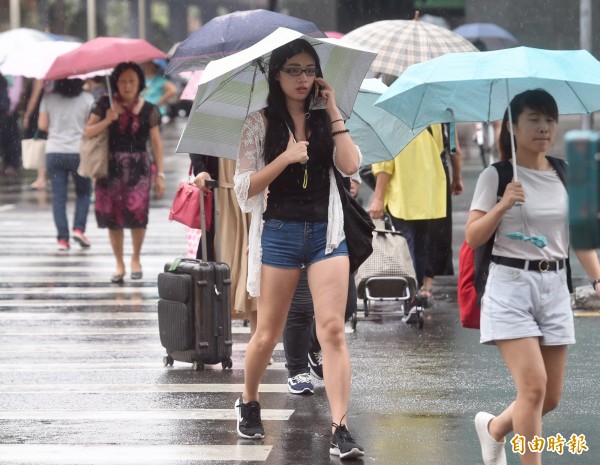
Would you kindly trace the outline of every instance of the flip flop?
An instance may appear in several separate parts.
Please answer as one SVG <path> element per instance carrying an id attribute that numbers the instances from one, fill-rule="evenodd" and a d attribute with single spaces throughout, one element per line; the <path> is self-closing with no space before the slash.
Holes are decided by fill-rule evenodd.
<path id="1" fill-rule="evenodd" d="M 136 280 L 142 279 L 143 275 L 143 271 L 141 270 L 137 271 L 132 271 L 131 274 L 131 279 Z"/>
<path id="2" fill-rule="evenodd" d="M 116 273 L 112 275 L 111 279 L 111 283 L 118 284 L 123 283 L 124 281 L 124 279 L 125 273 Z"/>

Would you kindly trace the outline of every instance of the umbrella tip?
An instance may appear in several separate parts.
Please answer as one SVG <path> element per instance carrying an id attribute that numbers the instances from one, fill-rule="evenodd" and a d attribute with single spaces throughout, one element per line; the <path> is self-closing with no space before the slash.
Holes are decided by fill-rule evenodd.
<path id="1" fill-rule="evenodd" d="M 420 12 L 419 10 L 415 10 L 415 15 L 414 20 L 417 21 L 420 19 Z"/>

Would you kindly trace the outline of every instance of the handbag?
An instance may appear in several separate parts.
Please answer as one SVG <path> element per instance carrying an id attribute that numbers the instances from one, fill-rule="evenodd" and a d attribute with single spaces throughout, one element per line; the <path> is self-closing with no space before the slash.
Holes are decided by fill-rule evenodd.
<path id="1" fill-rule="evenodd" d="M 104 178 L 108 176 L 109 134 L 107 128 L 91 138 L 83 137 L 80 144 L 80 161 L 77 172 L 81 177 L 98 178 Z"/>
<path id="2" fill-rule="evenodd" d="M 344 218 L 344 231 L 349 254 L 350 266 L 350 272 L 354 273 L 360 266 L 373 252 L 372 237 L 372 232 L 375 228 L 373 222 L 368 214 L 349 193 L 344 186 L 341 173 L 334 167 L 334 172 L 343 210 Z"/>
<path id="3" fill-rule="evenodd" d="M 22 159 L 23 169 L 44 169 L 46 164 L 45 151 L 46 140 L 44 139 L 38 138 L 38 131 L 36 131 L 33 138 L 29 139 L 21 139 Z"/>
<path id="4" fill-rule="evenodd" d="M 190 168 L 188 175 L 188 179 L 180 182 L 174 197 L 169 214 L 169 220 L 176 221 L 194 229 L 201 229 L 200 206 L 201 197 L 203 198 L 205 215 L 206 227 L 209 231 L 212 223 L 212 215 L 213 195 L 212 191 L 205 191 L 203 196 L 200 188 L 195 185 L 192 180 L 192 164 Z"/>

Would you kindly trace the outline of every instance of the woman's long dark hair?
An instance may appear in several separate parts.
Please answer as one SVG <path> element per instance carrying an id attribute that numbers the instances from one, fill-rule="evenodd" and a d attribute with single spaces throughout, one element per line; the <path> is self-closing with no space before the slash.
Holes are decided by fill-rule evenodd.
<path id="1" fill-rule="evenodd" d="M 285 151 L 289 138 L 288 126 L 294 133 L 296 128 L 287 108 L 285 96 L 279 82 L 274 78 L 289 58 L 304 52 L 308 53 L 315 61 L 318 77 L 322 77 L 319 57 L 310 43 L 303 39 L 297 39 L 274 50 L 271 55 L 268 74 L 269 94 L 267 100 L 268 107 L 264 110 L 268 123 L 265 141 L 264 159 L 267 164 Z M 325 110 L 311 110 L 312 99 L 315 94 L 315 83 L 309 93 L 310 97 L 305 100 L 305 111 L 310 115 L 307 121 L 308 128 L 316 143 L 318 152 L 331 155 L 333 150 L 333 139 L 331 135 L 331 125 L 330 119 Z"/>
<path id="2" fill-rule="evenodd" d="M 558 108 L 555 99 L 546 91 L 542 89 L 535 89 L 526 91 L 516 95 L 511 101 L 509 107 L 511 111 L 511 117 L 514 125 L 518 124 L 518 119 L 525 109 L 529 108 L 551 117 L 558 123 Z M 508 127 L 509 117 L 508 119 L 508 108 L 503 117 L 499 141 L 500 160 L 508 160 L 512 158 L 512 152 L 510 139 L 511 135 Z M 517 143 L 515 138 L 514 142 L 516 151 Z"/>
<path id="3" fill-rule="evenodd" d="M 57 93 L 65 97 L 70 98 L 76 97 L 80 95 L 83 91 L 84 81 L 80 79 L 62 79 L 54 82 L 53 88 L 53 92 Z"/>

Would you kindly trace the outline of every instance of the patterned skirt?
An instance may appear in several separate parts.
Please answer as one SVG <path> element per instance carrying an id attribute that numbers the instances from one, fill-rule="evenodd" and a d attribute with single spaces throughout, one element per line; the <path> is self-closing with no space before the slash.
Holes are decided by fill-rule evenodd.
<path id="1" fill-rule="evenodd" d="M 141 152 L 115 152 L 109 154 L 109 172 L 106 178 L 97 180 L 95 190 L 95 210 L 97 222 L 100 228 L 118 229 L 129 228 L 146 228 L 148 221 L 148 217 L 151 182 L 151 165 L 148 153 L 145 150 Z"/>

